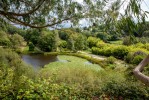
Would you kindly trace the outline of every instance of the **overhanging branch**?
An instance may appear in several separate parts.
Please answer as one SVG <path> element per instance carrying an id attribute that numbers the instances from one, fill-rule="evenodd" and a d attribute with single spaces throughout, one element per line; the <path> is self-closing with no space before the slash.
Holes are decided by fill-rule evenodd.
<path id="1" fill-rule="evenodd" d="M 74 18 L 74 16 L 66 18 L 63 19 L 53 23 L 41 26 L 31 25 L 33 24 L 25 23 L 25 22 L 18 19 L 12 16 L 11 17 L 9 16 L 5 16 L 8 20 L 14 23 L 20 24 L 26 26 L 33 28 L 40 28 L 51 27 L 55 25 L 60 24 L 65 21 L 72 20 L 70 19 Z"/>
<path id="2" fill-rule="evenodd" d="M 36 5 L 38 6 L 29 11 L 25 13 L 17 13 L 11 12 L 7 12 L 0 10 L 0 14 L 3 15 L 7 15 L 20 16 L 24 16 L 29 15 L 33 13 L 41 7 L 41 5 L 46 1 L 44 0 L 40 1 L 39 1 L 38 5 Z"/>

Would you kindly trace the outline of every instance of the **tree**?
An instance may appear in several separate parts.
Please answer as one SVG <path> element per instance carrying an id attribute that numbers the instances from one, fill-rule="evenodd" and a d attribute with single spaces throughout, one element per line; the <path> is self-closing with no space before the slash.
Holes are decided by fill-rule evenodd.
<path id="1" fill-rule="evenodd" d="M 11 44 L 8 36 L 4 31 L 0 31 L 0 45 L 3 46 L 9 46 Z"/>
<path id="2" fill-rule="evenodd" d="M 74 45 L 75 46 L 75 50 L 85 50 L 87 47 L 87 38 L 85 36 L 81 35 L 79 35 L 76 39 Z"/>
<path id="3" fill-rule="evenodd" d="M 55 27 L 55 25 L 59 25 L 63 22 L 68 21 L 70 21 L 74 23 L 78 22 L 80 18 L 87 18 L 90 16 L 98 15 L 100 13 L 104 3 L 104 0 L 97 0 L 96 3 L 98 3 L 98 6 L 95 6 L 95 3 L 91 0 L 83 0 L 83 3 L 80 3 L 75 0 L 1 0 L 0 3 L 0 15 L 3 15 L 0 17 L 8 20 L 14 23 L 20 24 L 26 26 L 28 26 L 32 28 L 38 28 L 51 27 Z M 93 10 L 95 11 L 96 9 L 96 12 L 93 12 Z"/>
<path id="4" fill-rule="evenodd" d="M 75 41 L 73 37 L 71 36 L 70 35 L 67 41 L 67 48 L 73 51 L 75 51 L 75 46 L 74 45 Z"/>
<path id="5" fill-rule="evenodd" d="M 24 41 L 24 39 L 21 35 L 17 34 L 13 34 L 10 39 L 11 40 L 11 44 L 12 48 L 16 49 L 23 45 Z"/>
<path id="6" fill-rule="evenodd" d="M 55 45 L 56 47 L 55 34 L 49 31 L 43 31 L 41 36 L 39 38 L 37 46 L 43 51 L 49 52 L 50 51 L 54 51 L 56 49 Z"/>
<path id="7" fill-rule="evenodd" d="M 29 42 L 28 47 L 29 45 L 29 51 L 34 51 L 35 46 L 34 45 L 32 42 Z"/>
<path id="8" fill-rule="evenodd" d="M 37 45 L 37 41 L 38 42 L 41 31 L 38 29 L 28 29 L 24 37 L 25 37 L 25 40 L 28 41 L 32 42 L 34 45 Z"/>

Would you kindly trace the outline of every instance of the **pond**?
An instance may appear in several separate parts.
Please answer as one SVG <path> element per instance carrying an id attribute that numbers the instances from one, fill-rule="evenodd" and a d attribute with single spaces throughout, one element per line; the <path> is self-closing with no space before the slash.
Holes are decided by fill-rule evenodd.
<path id="1" fill-rule="evenodd" d="M 64 64 L 64 63 L 68 63 L 69 62 L 74 61 L 74 59 L 71 59 L 68 57 L 70 56 L 65 56 L 65 58 L 60 58 L 62 57 L 60 56 L 47 55 L 41 54 L 23 54 L 25 55 L 21 55 L 23 61 L 28 64 L 33 66 L 34 69 L 39 69 L 52 62 L 60 62 Z M 86 65 L 92 65 L 92 63 L 88 61 L 84 60 L 86 61 L 82 62 Z M 80 61 L 76 61 L 75 59 L 75 63 L 78 63 Z M 69 58 L 69 59 L 64 59 L 67 58 Z"/>
<path id="2" fill-rule="evenodd" d="M 49 63 L 52 62 L 58 61 L 58 57 L 56 56 L 49 55 L 39 54 L 23 54 L 25 55 L 21 55 L 23 61 L 26 63 L 31 65 L 36 69 L 40 68 Z"/>

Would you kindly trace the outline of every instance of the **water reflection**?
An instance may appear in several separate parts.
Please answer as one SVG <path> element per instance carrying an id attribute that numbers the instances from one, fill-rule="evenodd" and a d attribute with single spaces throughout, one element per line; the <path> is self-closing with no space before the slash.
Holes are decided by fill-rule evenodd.
<path id="1" fill-rule="evenodd" d="M 53 62 L 58 61 L 58 60 L 57 56 L 48 55 L 40 54 L 25 54 L 27 55 L 22 55 L 22 60 L 28 64 L 32 65 L 33 67 L 37 69 L 38 68 L 42 67 L 47 64 L 51 62 Z"/>

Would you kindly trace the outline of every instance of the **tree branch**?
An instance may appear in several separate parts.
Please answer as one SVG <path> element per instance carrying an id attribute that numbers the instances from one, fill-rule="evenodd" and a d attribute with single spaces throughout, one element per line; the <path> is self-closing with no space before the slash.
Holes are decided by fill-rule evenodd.
<path id="1" fill-rule="evenodd" d="M 51 24 L 49 24 L 41 26 L 36 26 L 31 24 L 25 23 L 25 22 L 18 19 L 12 16 L 11 17 L 9 16 L 5 16 L 6 18 L 12 22 L 26 26 L 28 26 L 32 28 L 40 28 L 51 27 L 55 25 L 59 24 L 65 21 L 70 20 L 73 18 L 74 18 L 74 16 L 66 18 L 63 19 L 58 21 Z"/>
<path id="2" fill-rule="evenodd" d="M 149 62 L 149 55 L 144 59 L 143 59 L 139 65 L 133 70 L 133 72 L 136 78 L 138 79 L 145 84 L 149 86 L 149 77 L 145 75 L 142 73 L 140 72 L 144 70 L 143 69 Z"/>
<path id="3" fill-rule="evenodd" d="M 25 16 L 33 13 L 41 7 L 41 5 L 46 1 L 45 0 L 39 1 L 39 3 L 38 4 L 37 2 L 38 6 L 31 10 L 25 13 L 17 13 L 11 12 L 7 12 L 0 10 L 0 14 L 4 15 L 8 15 L 19 16 Z"/>

